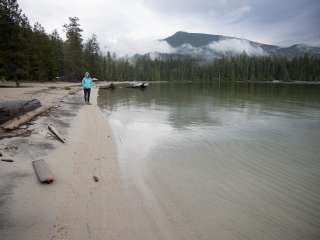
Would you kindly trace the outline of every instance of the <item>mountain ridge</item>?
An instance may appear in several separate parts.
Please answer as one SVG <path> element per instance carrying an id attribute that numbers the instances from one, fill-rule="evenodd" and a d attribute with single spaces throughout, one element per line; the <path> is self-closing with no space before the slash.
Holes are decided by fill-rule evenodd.
<path id="1" fill-rule="evenodd" d="M 168 43 L 178 54 L 205 56 L 211 58 L 234 55 L 238 55 L 245 52 L 247 55 L 260 56 L 269 56 L 298 57 L 308 54 L 314 56 L 320 57 L 320 47 L 316 47 L 303 44 L 296 44 L 285 47 L 269 44 L 261 43 L 242 38 L 223 35 L 200 33 L 191 33 L 182 31 L 178 31 L 172 35 L 161 40 Z"/>

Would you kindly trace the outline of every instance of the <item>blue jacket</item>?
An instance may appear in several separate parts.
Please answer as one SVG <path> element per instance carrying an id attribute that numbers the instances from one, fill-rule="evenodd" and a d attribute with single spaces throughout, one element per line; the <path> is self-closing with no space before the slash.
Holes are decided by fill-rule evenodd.
<path id="1" fill-rule="evenodd" d="M 82 87 L 86 89 L 90 89 L 92 86 L 92 78 L 88 77 L 84 77 L 82 81 Z"/>

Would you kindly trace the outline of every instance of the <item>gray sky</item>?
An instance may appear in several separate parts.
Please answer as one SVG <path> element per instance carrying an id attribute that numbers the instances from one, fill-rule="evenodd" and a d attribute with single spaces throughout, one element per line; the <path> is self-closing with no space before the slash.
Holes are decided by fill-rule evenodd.
<path id="1" fill-rule="evenodd" d="M 135 51 L 150 50 L 154 48 L 164 48 L 168 46 L 154 46 L 153 40 L 167 37 L 180 30 L 192 32 L 199 32 L 215 34 L 220 34 L 239 37 L 270 44 L 287 45 L 298 43 L 305 43 L 315 45 L 320 45 L 320 0 L 117 0 L 63 0 L 20 0 L 19 4 L 28 17 L 31 23 L 38 21 L 50 32 L 56 28 L 63 36 L 62 25 L 68 22 L 68 16 L 76 16 L 80 18 L 80 22 L 84 31 L 84 38 L 96 33 L 103 49 L 104 46 L 114 51 L 131 53 Z"/>

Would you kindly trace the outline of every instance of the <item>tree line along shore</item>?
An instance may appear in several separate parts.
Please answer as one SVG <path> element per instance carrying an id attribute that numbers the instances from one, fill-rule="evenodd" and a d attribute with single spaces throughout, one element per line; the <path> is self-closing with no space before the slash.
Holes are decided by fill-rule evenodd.
<path id="1" fill-rule="evenodd" d="M 3 0 L 0 4 L 0 80 L 15 80 L 18 86 L 20 80 L 43 81 L 53 81 L 57 80 L 68 81 L 79 81 L 85 71 L 89 71 L 96 78 L 109 81 L 128 81 L 132 80 L 149 81 L 177 81 L 181 80 L 188 81 L 215 81 L 219 80 L 228 81 L 271 81 L 275 80 L 290 81 L 320 81 L 320 58 L 306 55 L 302 57 L 291 58 L 270 56 L 260 57 L 253 57 L 243 54 L 236 56 L 230 56 L 217 59 L 201 59 L 190 56 L 183 56 L 175 54 L 159 54 L 154 58 L 149 54 L 130 57 L 119 57 L 114 53 L 101 51 L 97 37 L 94 33 L 88 40 L 83 40 L 81 26 L 77 17 L 70 17 L 69 22 L 62 26 L 66 35 L 64 41 L 56 30 L 48 34 L 39 22 L 31 26 L 27 17 L 19 7 L 17 0 Z"/>

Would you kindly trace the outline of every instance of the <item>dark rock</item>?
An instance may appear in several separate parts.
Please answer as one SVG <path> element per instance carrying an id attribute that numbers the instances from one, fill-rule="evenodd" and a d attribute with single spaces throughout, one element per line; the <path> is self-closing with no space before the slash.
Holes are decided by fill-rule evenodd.
<path id="1" fill-rule="evenodd" d="M 95 182 L 99 182 L 99 178 L 97 176 L 93 176 L 93 178 Z"/>

